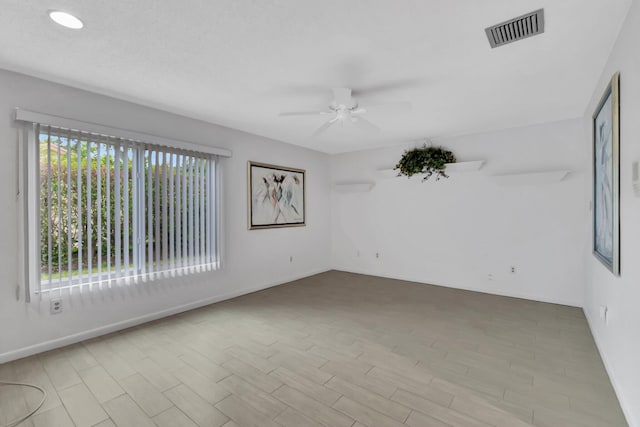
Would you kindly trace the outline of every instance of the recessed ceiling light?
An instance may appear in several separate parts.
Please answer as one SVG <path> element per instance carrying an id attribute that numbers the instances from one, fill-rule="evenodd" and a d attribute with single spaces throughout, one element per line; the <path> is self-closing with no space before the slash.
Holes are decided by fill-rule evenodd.
<path id="1" fill-rule="evenodd" d="M 71 29 L 81 29 L 84 25 L 82 21 L 76 17 L 66 12 L 58 11 L 50 11 L 49 16 L 52 20 L 58 24 Z"/>

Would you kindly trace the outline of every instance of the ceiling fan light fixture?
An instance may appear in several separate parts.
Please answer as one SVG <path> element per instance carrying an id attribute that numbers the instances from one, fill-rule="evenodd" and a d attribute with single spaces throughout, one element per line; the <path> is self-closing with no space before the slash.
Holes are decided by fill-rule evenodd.
<path id="1" fill-rule="evenodd" d="M 60 25 L 67 28 L 72 29 L 82 29 L 84 26 L 83 22 L 75 16 L 69 13 L 61 11 L 55 10 L 50 10 L 48 14 L 51 20 Z"/>
<path id="2" fill-rule="evenodd" d="M 328 108 L 328 112 L 323 111 L 317 112 L 302 111 L 298 112 L 285 112 L 278 114 L 281 116 L 296 116 L 319 115 L 333 115 L 333 118 L 326 122 L 311 135 L 317 137 L 324 133 L 335 123 L 340 123 L 343 127 L 345 122 L 354 124 L 359 128 L 368 132 L 380 132 L 380 128 L 362 116 L 369 111 L 369 107 L 363 107 L 353 98 L 351 89 L 347 88 L 333 88 L 332 90 L 334 97 Z M 410 104 L 405 102 L 373 104 L 374 109 L 381 108 L 387 110 L 403 110 L 410 109 Z"/>

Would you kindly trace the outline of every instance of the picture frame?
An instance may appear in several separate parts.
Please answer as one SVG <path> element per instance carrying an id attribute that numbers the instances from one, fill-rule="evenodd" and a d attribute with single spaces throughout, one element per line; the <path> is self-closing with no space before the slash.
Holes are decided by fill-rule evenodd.
<path id="1" fill-rule="evenodd" d="M 615 275 L 620 275 L 620 125 L 620 105 L 619 73 L 615 73 L 611 79 L 603 95 L 594 112 L 592 120 L 593 142 L 593 254 L 601 262 Z"/>
<path id="2" fill-rule="evenodd" d="M 306 170 L 257 162 L 249 161 L 247 166 L 248 202 L 248 230 L 289 227 L 298 227 L 306 225 Z"/>

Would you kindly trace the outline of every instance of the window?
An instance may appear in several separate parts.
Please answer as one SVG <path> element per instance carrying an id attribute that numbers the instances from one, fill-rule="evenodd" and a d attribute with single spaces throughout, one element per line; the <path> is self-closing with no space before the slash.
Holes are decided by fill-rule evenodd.
<path id="1" fill-rule="evenodd" d="M 56 289 L 79 287 L 100 288 L 216 269 L 218 265 L 216 206 L 216 156 L 209 154 L 151 144 L 137 140 L 120 138 L 44 125 L 34 125 L 33 132 L 37 147 L 27 154 L 31 168 L 27 178 L 31 194 L 28 207 L 30 218 L 28 228 L 38 230 L 28 240 L 28 269 L 32 290 L 44 292 Z"/>

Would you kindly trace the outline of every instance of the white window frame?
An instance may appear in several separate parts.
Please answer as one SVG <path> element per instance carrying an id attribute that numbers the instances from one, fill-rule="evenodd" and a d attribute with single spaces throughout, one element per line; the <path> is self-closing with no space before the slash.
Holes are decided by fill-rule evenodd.
<path id="1" fill-rule="evenodd" d="M 18 157 L 19 171 L 17 197 L 20 223 L 19 256 L 20 283 L 24 288 L 25 301 L 30 302 L 35 295 L 40 298 L 44 295 L 50 295 L 52 291 L 60 291 L 65 288 L 72 290 L 76 286 L 81 290 L 87 287 L 84 280 L 70 286 L 55 287 L 50 289 L 40 289 L 40 211 L 36 208 L 39 204 L 39 168 L 37 164 L 39 157 L 38 130 L 40 126 L 49 126 L 116 138 L 138 141 L 165 148 L 191 151 L 214 156 L 219 159 L 231 157 L 232 152 L 226 149 L 181 141 L 90 123 L 19 109 L 15 110 L 15 120 L 19 123 L 18 132 Z M 221 267 L 222 238 L 220 233 L 221 227 L 220 191 L 221 187 L 221 169 L 219 161 L 215 161 L 214 190 L 215 200 L 212 201 L 214 210 L 215 243 L 216 249 L 214 270 Z"/>

